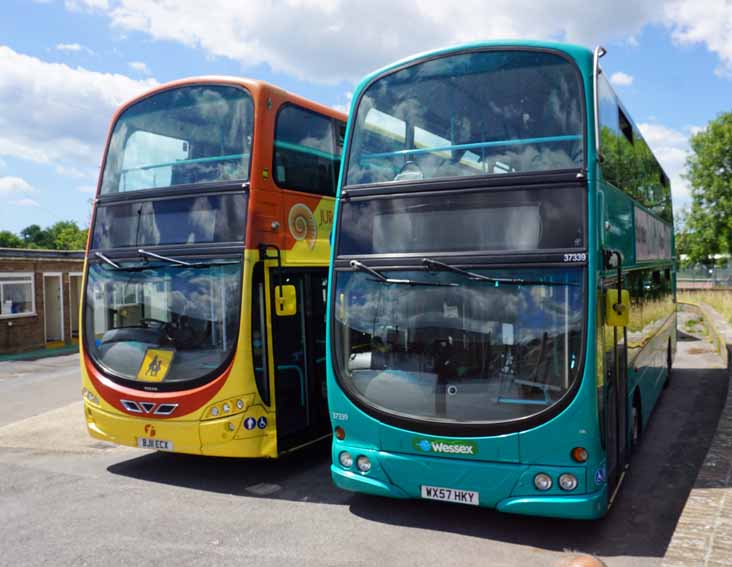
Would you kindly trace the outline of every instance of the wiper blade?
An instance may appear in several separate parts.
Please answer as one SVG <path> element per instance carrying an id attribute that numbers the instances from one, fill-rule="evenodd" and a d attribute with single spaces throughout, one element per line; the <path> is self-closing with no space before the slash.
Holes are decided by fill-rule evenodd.
<path id="1" fill-rule="evenodd" d="M 137 251 L 141 256 L 149 257 L 175 264 L 185 266 L 190 266 L 193 265 L 189 262 L 161 255 L 151 252 L 145 250 L 141 248 Z"/>
<path id="2" fill-rule="evenodd" d="M 352 259 L 349 264 L 353 268 L 368 273 L 378 279 L 377 280 L 387 284 L 421 286 L 430 286 L 453 287 L 458 285 L 454 283 L 432 282 L 426 282 L 404 279 L 388 278 L 376 270 L 367 266 L 361 262 Z"/>
<path id="3" fill-rule="evenodd" d="M 575 285 L 570 283 L 556 282 L 547 282 L 535 280 L 528 280 L 520 278 L 499 278 L 487 276 L 459 268 L 430 258 L 423 258 L 422 263 L 428 270 L 438 267 L 448 271 L 460 274 L 474 281 L 484 281 L 500 285 L 531 285 L 554 286 L 558 286 Z"/>
<path id="4" fill-rule="evenodd" d="M 110 265 L 114 268 L 118 270 L 122 269 L 120 265 L 117 263 L 113 261 L 106 256 L 100 252 L 95 252 L 95 255 L 99 258 L 106 263 Z"/>

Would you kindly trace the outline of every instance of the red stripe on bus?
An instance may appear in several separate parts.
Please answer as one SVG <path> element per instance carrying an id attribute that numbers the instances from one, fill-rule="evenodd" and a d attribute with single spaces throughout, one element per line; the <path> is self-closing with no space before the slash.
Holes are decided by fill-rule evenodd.
<path id="1" fill-rule="evenodd" d="M 181 417 L 199 409 L 212 399 L 225 383 L 232 369 L 233 361 L 221 375 L 214 380 L 202 386 L 190 390 L 171 392 L 144 392 L 117 384 L 98 371 L 84 352 L 84 363 L 90 380 L 98 394 L 108 403 L 123 413 L 136 417 L 143 417 L 147 419 L 167 419 Z M 138 402 L 153 402 L 157 404 L 177 404 L 178 406 L 172 415 L 141 414 L 128 411 L 121 403 L 121 399 Z"/>

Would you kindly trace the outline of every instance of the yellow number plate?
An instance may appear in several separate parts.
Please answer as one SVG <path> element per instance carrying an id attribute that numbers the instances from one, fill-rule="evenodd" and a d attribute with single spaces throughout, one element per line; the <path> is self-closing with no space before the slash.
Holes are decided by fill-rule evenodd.
<path id="1" fill-rule="evenodd" d="M 154 349 L 148 349 L 137 374 L 137 379 L 142 381 L 159 382 L 163 380 L 167 374 L 173 359 L 174 351 L 170 350 Z"/>

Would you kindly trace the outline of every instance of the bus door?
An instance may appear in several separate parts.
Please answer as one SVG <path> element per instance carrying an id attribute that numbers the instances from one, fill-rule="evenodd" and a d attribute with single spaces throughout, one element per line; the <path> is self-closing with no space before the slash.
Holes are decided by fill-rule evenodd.
<path id="1" fill-rule="evenodd" d="M 627 432 L 627 351 L 626 347 L 627 331 L 625 326 L 612 325 L 607 313 L 608 308 L 606 303 L 606 325 L 610 325 L 605 334 L 606 339 L 610 344 L 604 344 L 606 377 L 605 408 L 605 443 L 607 458 L 607 480 L 611 498 L 620 483 L 628 461 Z M 617 282 L 607 282 L 603 294 L 606 298 L 608 293 L 617 290 Z"/>
<path id="2" fill-rule="evenodd" d="M 273 332 L 271 350 L 273 354 L 277 428 L 279 449 L 285 449 L 304 442 L 328 430 L 327 398 L 325 394 L 325 292 L 327 281 L 327 270 L 294 270 L 280 269 L 278 274 L 273 269 L 270 273 L 271 313 Z"/>

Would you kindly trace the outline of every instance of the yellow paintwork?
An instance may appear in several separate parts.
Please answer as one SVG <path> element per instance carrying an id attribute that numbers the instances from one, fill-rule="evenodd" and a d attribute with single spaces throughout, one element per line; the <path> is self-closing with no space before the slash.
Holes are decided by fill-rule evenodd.
<path id="1" fill-rule="evenodd" d="M 279 286 L 275 286 L 275 302 L 276 314 L 279 316 L 294 316 L 297 312 L 297 295 L 295 285 L 281 285 Z"/>
<path id="2" fill-rule="evenodd" d="M 165 378 L 174 358 L 174 351 L 163 349 L 148 349 L 138 370 L 137 379 L 142 381 L 153 382 L 160 382 Z"/>
<path id="3" fill-rule="evenodd" d="M 312 244 L 306 239 L 296 241 L 293 247 L 289 250 L 282 250 L 283 265 L 326 266 L 329 260 L 330 252 L 330 237 L 333 226 L 334 199 L 323 197 L 313 212 L 314 221 L 317 227 L 317 236 Z"/>
<path id="4" fill-rule="evenodd" d="M 621 290 L 620 301 L 618 301 L 618 289 L 606 289 L 606 308 L 605 312 L 607 325 L 617 327 L 627 327 L 629 323 L 630 301 L 630 295 L 628 290 Z"/>
<path id="5" fill-rule="evenodd" d="M 268 407 L 260 397 L 253 378 L 251 343 L 251 318 L 250 314 L 252 269 L 259 260 L 258 250 L 247 250 L 244 255 L 243 276 L 243 292 L 240 317 L 240 329 L 234 360 L 229 378 L 219 391 L 205 406 L 188 414 L 165 419 L 153 419 L 128 415 L 118 410 L 105 401 L 94 388 L 82 362 L 82 386 L 99 398 L 100 403 L 97 408 L 85 400 L 87 427 L 92 437 L 122 445 L 137 446 L 137 437 L 149 437 L 144 430 L 145 425 L 154 424 L 157 433 L 156 438 L 173 442 L 175 452 L 234 457 L 278 457 L 276 422 L 276 407 L 273 357 L 269 348 L 269 375 L 271 403 Z M 245 411 L 233 410 L 231 416 L 211 419 L 210 410 L 213 405 L 223 406 L 224 401 L 242 399 L 246 401 Z M 268 422 L 265 430 L 256 429 L 250 436 L 242 430 L 243 420 L 250 415 L 256 419 L 264 415 Z M 270 294 L 266 294 L 266 327 L 269 344 L 272 344 L 272 330 Z M 232 435 L 226 424 L 235 417 L 235 430 Z M 269 289 L 270 279 L 269 270 L 265 270 L 265 288 Z M 273 268 L 277 263 L 268 261 L 266 267 Z M 83 340 L 80 344 L 83 356 Z"/>

